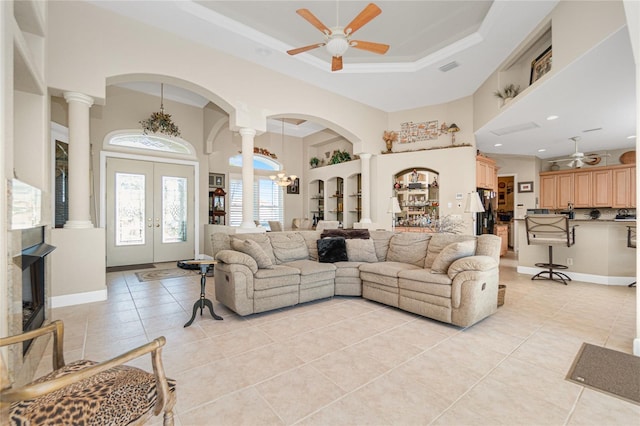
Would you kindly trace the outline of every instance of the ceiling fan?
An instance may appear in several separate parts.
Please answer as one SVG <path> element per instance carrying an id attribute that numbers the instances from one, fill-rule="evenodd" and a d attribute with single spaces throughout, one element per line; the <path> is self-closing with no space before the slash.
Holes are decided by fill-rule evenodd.
<path id="1" fill-rule="evenodd" d="M 298 9 L 296 12 L 324 34 L 324 42 L 314 44 L 286 51 L 290 55 L 294 55 L 308 51 L 319 47 L 326 46 L 327 50 L 332 56 L 332 62 L 331 71 L 337 71 L 343 69 L 343 62 L 342 57 L 349 47 L 353 47 L 359 49 L 379 54 L 385 54 L 388 50 L 390 46 L 386 44 L 351 39 L 352 34 L 380 14 L 381 10 L 377 5 L 370 3 L 347 25 L 344 27 L 337 26 L 331 29 L 327 27 L 307 9 Z"/>
<path id="2" fill-rule="evenodd" d="M 559 159 L 549 160 L 549 162 L 554 163 L 565 161 L 569 161 L 568 165 L 569 167 L 580 168 L 586 164 L 591 165 L 595 165 L 601 162 L 601 157 L 605 156 L 609 156 L 609 154 L 585 154 L 579 151 L 578 144 L 579 139 L 580 141 L 580 136 L 575 136 L 568 139 L 574 142 L 575 148 L 575 152 L 568 157 L 570 158 L 563 158 Z"/>

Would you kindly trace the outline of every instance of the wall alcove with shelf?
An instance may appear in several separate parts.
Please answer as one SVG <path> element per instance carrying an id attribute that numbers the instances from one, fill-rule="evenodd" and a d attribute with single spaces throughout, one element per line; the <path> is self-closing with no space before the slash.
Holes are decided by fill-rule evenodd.
<path id="1" fill-rule="evenodd" d="M 397 197 L 401 212 L 396 215 L 396 222 L 398 226 L 414 227 L 429 227 L 433 222 L 439 218 L 439 173 L 430 169 L 416 167 L 403 170 L 394 176 L 394 195 Z"/>

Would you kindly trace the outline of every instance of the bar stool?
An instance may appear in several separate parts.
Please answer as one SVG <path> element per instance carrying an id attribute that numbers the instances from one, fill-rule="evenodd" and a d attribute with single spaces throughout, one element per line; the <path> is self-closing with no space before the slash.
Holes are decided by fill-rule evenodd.
<path id="1" fill-rule="evenodd" d="M 561 245 L 569 247 L 575 243 L 575 226 L 569 226 L 569 221 L 567 215 L 545 214 L 540 215 L 529 215 L 525 216 L 525 221 L 527 237 L 527 243 L 530 245 L 548 245 L 548 263 L 535 263 L 536 267 L 546 268 L 546 270 L 540 272 L 532 277 L 532 280 L 539 279 L 544 279 L 561 282 L 566 285 L 571 279 L 568 275 L 557 271 L 567 269 L 567 266 L 553 263 L 553 245 Z"/>
<path id="2" fill-rule="evenodd" d="M 627 237 L 627 247 L 636 249 L 636 226 L 628 226 Z M 634 281 L 634 282 L 628 285 L 628 287 L 635 287 L 636 285 L 636 281 Z"/>

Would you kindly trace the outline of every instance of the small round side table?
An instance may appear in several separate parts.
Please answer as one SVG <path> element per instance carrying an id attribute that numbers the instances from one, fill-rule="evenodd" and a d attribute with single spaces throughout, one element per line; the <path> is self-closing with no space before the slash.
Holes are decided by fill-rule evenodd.
<path id="1" fill-rule="evenodd" d="M 213 318 L 217 320 L 223 320 L 223 318 L 215 314 L 212 302 L 208 299 L 205 296 L 206 277 L 207 271 L 210 265 L 214 265 L 218 262 L 215 260 L 188 260 L 183 262 L 184 264 L 197 265 L 200 267 L 201 280 L 200 281 L 201 286 L 200 299 L 194 303 L 192 315 L 190 319 L 183 327 L 187 327 L 192 324 L 196 316 L 197 310 L 200 309 L 200 315 L 202 316 L 204 308 L 207 306 Z"/>

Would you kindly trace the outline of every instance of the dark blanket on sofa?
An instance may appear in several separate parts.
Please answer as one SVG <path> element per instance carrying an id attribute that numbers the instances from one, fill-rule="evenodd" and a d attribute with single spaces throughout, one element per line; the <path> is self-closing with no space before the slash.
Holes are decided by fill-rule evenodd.
<path id="1" fill-rule="evenodd" d="M 348 239 L 352 239 L 356 238 L 361 239 L 370 239 L 369 229 L 326 229 L 322 231 L 321 238 L 334 237 L 342 237 Z"/>

